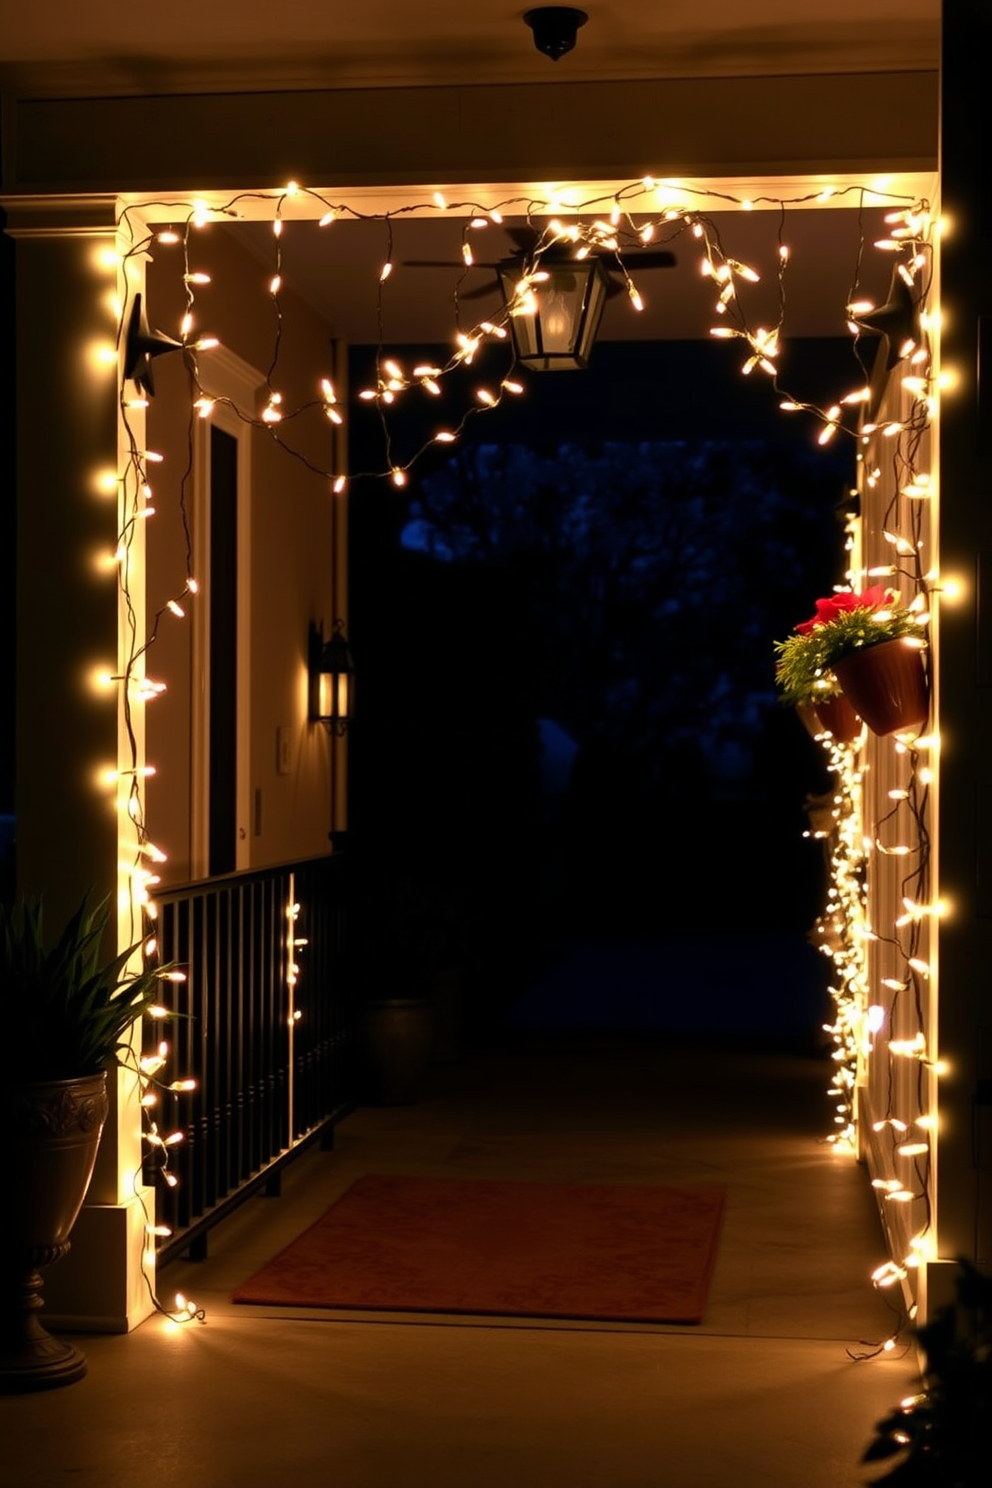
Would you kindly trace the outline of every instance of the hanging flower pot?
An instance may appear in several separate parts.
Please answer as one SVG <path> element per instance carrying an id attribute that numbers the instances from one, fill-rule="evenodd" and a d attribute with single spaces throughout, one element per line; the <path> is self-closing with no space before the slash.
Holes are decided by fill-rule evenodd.
<path id="1" fill-rule="evenodd" d="M 849 699 L 843 693 L 824 697 L 812 706 L 821 730 L 831 735 L 837 743 L 848 744 L 857 740 L 862 730 L 862 720 Z"/>
<path id="2" fill-rule="evenodd" d="M 901 637 L 864 647 L 834 662 L 833 670 L 846 696 L 871 730 L 881 736 L 897 732 L 914 732 L 924 725 L 929 713 L 929 697 L 923 651 L 918 641 Z"/>
<path id="3" fill-rule="evenodd" d="M 841 590 L 816 601 L 815 615 L 800 624 L 786 640 L 776 643 L 776 680 L 784 701 L 811 703 L 818 712 L 830 699 L 825 690 L 834 679 L 852 708 L 876 735 L 916 730 L 926 721 L 929 710 L 927 680 L 923 657 L 928 618 L 920 594 L 908 606 L 899 604 L 897 594 L 877 584 L 859 593 Z M 839 739 L 839 731 L 852 727 L 838 718 L 828 724 L 826 716 L 819 721 Z"/>

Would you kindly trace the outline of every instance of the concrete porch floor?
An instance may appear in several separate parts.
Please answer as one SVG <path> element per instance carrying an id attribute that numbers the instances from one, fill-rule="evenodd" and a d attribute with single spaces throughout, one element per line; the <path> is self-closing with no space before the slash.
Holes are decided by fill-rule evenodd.
<path id="1" fill-rule="evenodd" d="M 334 1152 L 309 1151 L 287 1172 L 280 1199 L 254 1197 L 212 1233 L 206 1262 L 174 1261 L 158 1278 L 163 1302 L 180 1290 L 206 1309 L 206 1322 L 177 1327 L 155 1316 L 129 1336 L 82 1336 L 88 1377 L 62 1390 L 0 1400 L 0 1481 L 7 1488 L 131 1488 L 142 1482 L 198 1488 L 336 1484 L 340 1488 L 543 1488 L 849 1488 L 869 1480 L 858 1462 L 874 1424 L 915 1382 L 916 1356 L 907 1348 L 881 1358 L 853 1359 L 892 1332 L 895 1318 L 868 1278 L 884 1254 L 875 1202 L 863 1168 L 822 1141 L 830 1128 L 829 1061 L 816 1053 L 759 1052 L 740 1043 L 665 1034 L 515 1030 L 433 1068 L 423 1097 L 412 1107 L 359 1108 L 339 1126 Z M 231 1305 L 230 1290 L 316 1218 L 358 1175 L 375 1172 L 620 1183 L 723 1182 L 729 1192 L 706 1320 L 694 1328 L 337 1313 Z"/>

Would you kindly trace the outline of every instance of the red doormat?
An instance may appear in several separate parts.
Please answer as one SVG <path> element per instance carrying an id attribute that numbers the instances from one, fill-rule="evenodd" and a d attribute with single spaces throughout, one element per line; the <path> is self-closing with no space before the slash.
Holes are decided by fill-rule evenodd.
<path id="1" fill-rule="evenodd" d="M 606 1186 L 370 1175 L 357 1181 L 317 1222 L 235 1291 L 232 1301 L 268 1305 L 673 1323 L 700 1323 L 714 1260 L 724 1198 L 723 1187 Z"/>

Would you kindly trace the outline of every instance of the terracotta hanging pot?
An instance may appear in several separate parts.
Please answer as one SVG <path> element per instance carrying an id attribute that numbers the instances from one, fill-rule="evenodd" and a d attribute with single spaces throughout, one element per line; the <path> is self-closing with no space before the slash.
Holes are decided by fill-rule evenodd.
<path id="1" fill-rule="evenodd" d="M 836 694 L 817 701 L 813 707 L 822 731 L 829 733 L 837 743 L 845 744 L 854 742 L 862 732 L 862 720 L 849 699 L 843 694 Z"/>
<path id="2" fill-rule="evenodd" d="M 801 699 L 795 703 L 796 713 L 800 721 L 811 737 L 816 737 L 822 732 L 822 727 L 813 704 L 809 700 Z"/>
<path id="3" fill-rule="evenodd" d="M 913 732 L 925 725 L 929 712 L 929 697 L 923 650 L 905 638 L 895 638 L 859 650 L 832 665 L 833 670 L 846 696 L 873 733 L 884 736 L 896 732 Z"/>

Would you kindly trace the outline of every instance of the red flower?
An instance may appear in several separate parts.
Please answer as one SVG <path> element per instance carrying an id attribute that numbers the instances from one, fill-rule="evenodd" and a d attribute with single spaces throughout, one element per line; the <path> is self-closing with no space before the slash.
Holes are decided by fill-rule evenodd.
<path id="1" fill-rule="evenodd" d="M 845 613 L 860 609 L 875 611 L 889 606 L 895 602 L 896 597 L 894 593 L 880 585 L 874 585 L 858 594 L 851 591 L 844 591 L 816 600 L 816 614 L 809 620 L 795 626 L 796 634 L 807 635 L 815 628 L 829 623 Z"/>

